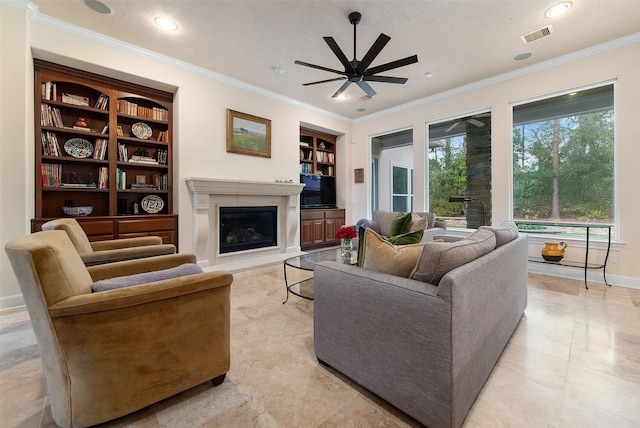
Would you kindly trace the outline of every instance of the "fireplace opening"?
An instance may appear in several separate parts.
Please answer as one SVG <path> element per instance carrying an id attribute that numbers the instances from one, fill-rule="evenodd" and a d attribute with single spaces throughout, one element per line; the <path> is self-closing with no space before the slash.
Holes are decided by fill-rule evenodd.
<path id="1" fill-rule="evenodd" d="M 220 254 L 253 249 L 277 246 L 277 206 L 264 206 L 260 207 L 219 207 L 220 223 Z"/>

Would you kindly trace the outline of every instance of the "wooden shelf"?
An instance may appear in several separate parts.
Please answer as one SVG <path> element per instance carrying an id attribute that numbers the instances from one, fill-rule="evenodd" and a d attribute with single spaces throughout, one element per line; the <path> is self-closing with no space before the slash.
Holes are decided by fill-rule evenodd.
<path id="1" fill-rule="evenodd" d="M 77 219 L 90 231 L 92 222 L 101 222 L 112 218 L 121 221 L 124 215 L 129 215 L 128 235 L 136 234 L 135 226 L 144 234 L 142 224 L 149 219 L 150 215 L 132 216 L 133 205 L 149 194 L 161 196 L 165 206 L 159 214 L 173 216 L 173 167 L 172 128 L 173 94 L 40 60 L 34 60 L 35 81 L 34 90 L 35 120 L 35 217 L 32 223 L 32 231 L 37 231 L 44 220 L 65 216 L 61 208 L 66 204 L 79 205 L 91 205 L 95 208 L 90 216 Z M 73 138 L 80 138 L 97 148 L 97 140 L 106 140 L 107 144 L 103 159 L 75 157 L 65 151 L 64 143 Z M 119 145 L 125 145 L 129 159 L 136 153 L 156 159 L 162 154 L 162 163 L 119 162 Z M 49 182 L 56 186 L 65 183 L 95 183 L 97 187 L 66 188 L 43 186 L 42 169 L 52 174 L 56 172 L 59 176 Z M 163 237 L 177 245 L 177 221 L 171 220 L 160 228 Z M 146 124 L 151 130 L 151 136 L 147 139 L 134 136 L 131 129 L 137 121 Z M 141 181 L 152 184 L 159 177 L 162 189 L 131 189 L 131 185 Z M 125 189 L 118 189 L 119 170 L 126 172 Z M 71 128 L 83 118 L 89 131 Z M 117 235 L 100 233 L 96 235 L 111 239 Z M 173 224 L 171 233 L 167 233 L 166 224 Z M 97 182 L 105 175 L 102 186 Z M 57 157 L 51 148 L 56 145 Z M 124 112 L 118 110 L 125 107 L 130 110 Z M 143 221 L 133 221 L 136 217 Z M 124 135 L 118 135 L 120 129 Z M 163 141 L 157 141 L 159 135 Z"/>

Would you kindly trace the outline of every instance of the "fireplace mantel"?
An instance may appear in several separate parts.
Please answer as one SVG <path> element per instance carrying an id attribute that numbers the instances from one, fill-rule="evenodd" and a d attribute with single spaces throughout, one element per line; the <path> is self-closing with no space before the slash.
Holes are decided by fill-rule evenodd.
<path id="1" fill-rule="evenodd" d="M 232 180 L 208 178 L 189 177 L 185 180 L 188 188 L 193 196 L 194 242 L 194 252 L 198 260 L 198 264 L 204 266 L 243 261 L 265 256 L 269 253 L 287 254 L 300 251 L 297 239 L 299 224 L 299 195 L 305 185 L 297 183 Z M 219 219 L 219 206 L 263 206 L 274 205 L 278 207 L 279 245 L 275 248 L 244 251 L 230 254 L 220 254 L 218 241 Z"/>

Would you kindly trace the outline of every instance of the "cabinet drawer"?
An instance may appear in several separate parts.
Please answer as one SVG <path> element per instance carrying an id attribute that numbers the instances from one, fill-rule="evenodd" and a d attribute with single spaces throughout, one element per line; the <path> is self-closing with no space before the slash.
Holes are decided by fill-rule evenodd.
<path id="1" fill-rule="evenodd" d="M 175 218 L 145 218 L 143 219 L 122 220 L 118 222 L 118 236 L 128 233 L 151 232 L 155 231 L 176 229 L 176 223 Z"/>
<path id="2" fill-rule="evenodd" d="M 344 221 L 345 215 L 345 210 L 343 209 L 337 209 L 333 210 L 329 210 L 325 211 L 325 218 L 330 219 L 343 219 Z"/>
<path id="3" fill-rule="evenodd" d="M 114 231 L 113 221 L 109 220 L 97 220 L 99 221 L 91 220 L 84 220 L 80 219 L 78 222 L 82 228 L 89 237 L 102 235 L 105 236 L 109 236 L 109 238 L 104 239 L 112 239 Z"/>
<path id="4" fill-rule="evenodd" d="M 324 212 L 322 211 L 312 211 L 302 210 L 301 213 L 301 220 L 316 220 L 320 219 L 320 220 L 324 219 Z"/>

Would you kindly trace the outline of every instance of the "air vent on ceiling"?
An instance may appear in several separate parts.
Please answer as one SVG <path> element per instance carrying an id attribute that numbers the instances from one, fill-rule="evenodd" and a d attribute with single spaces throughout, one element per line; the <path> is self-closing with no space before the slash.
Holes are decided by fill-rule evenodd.
<path id="1" fill-rule="evenodd" d="M 551 25 L 547 26 L 539 29 L 529 33 L 521 36 L 522 41 L 527 44 L 545 37 L 549 36 L 553 33 L 553 29 Z"/>

